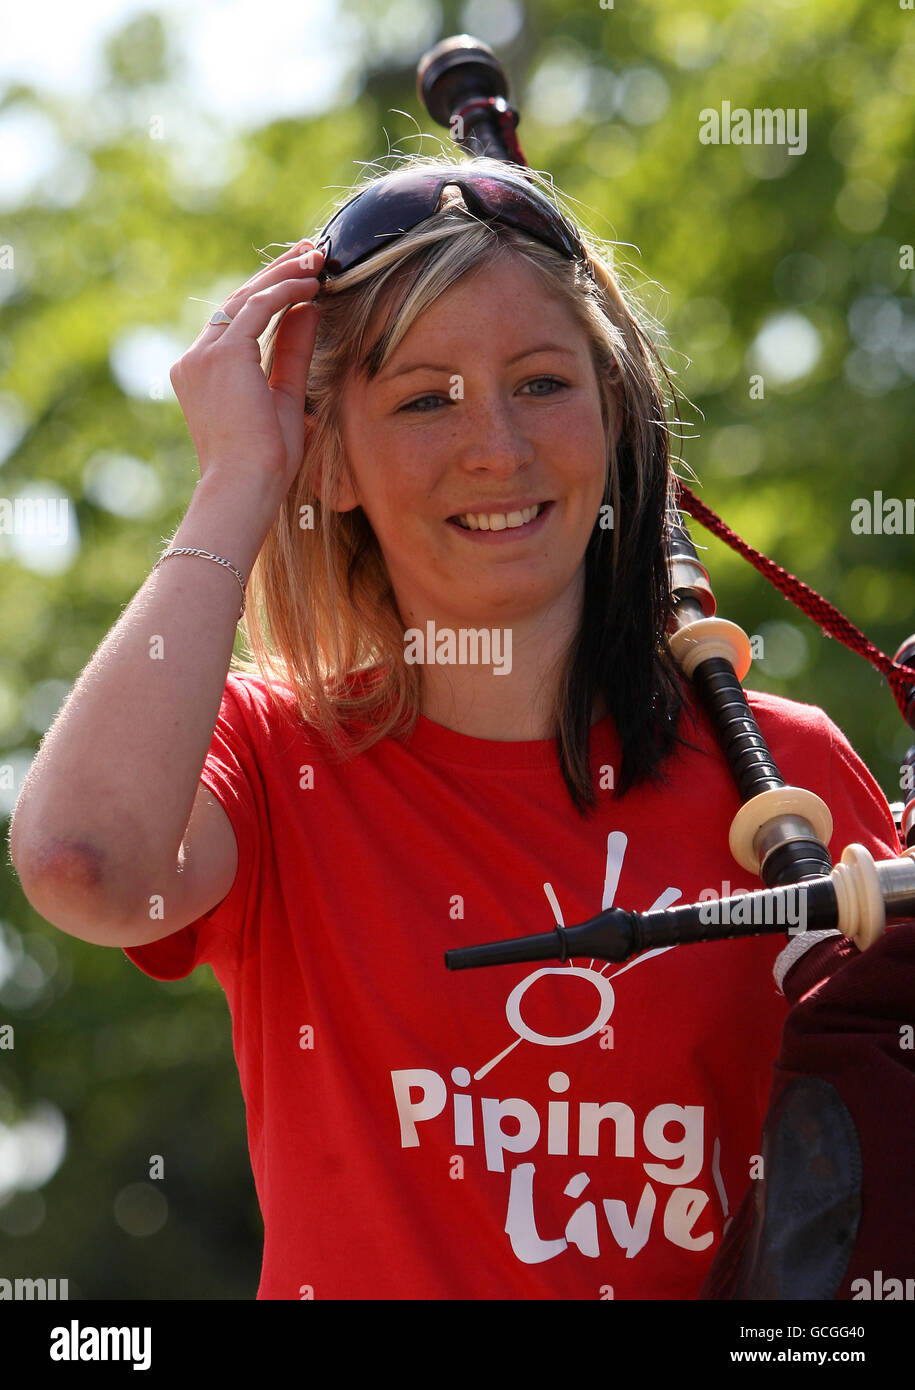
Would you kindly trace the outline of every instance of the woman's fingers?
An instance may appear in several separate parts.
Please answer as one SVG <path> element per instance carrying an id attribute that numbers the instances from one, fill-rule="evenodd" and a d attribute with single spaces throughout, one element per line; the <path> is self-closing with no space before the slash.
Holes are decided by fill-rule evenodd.
<path id="1" fill-rule="evenodd" d="M 299 410 L 303 409 L 307 390 L 307 379 L 315 343 L 320 306 L 306 303 L 292 306 L 282 319 L 279 325 L 275 342 L 273 364 L 269 380 L 270 387 L 289 396 Z"/>
<path id="2" fill-rule="evenodd" d="M 213 343 L 227 339 L 230 344 L 240 337 L 256 339 L 265 331 L 272 317 L 281 309 L 301 300 L 312 300 L 321 289 L 315 273 L 320 266 L 320 257 L 314 269 L 299 267 L 296 263 L 271 268 L 273 279 L 269 278 L 258 288 L 237 299 L 234 295 L 227 303 L 226 310 L 232 320 L 229 325 L 209 327 L 209 332 L 214 335 Z M 298 273 L 290 279 L 290 269 L 295 269 Z"/>
<path id="3" fill-rule="evenodd" d="M 321 253 L 314 253 L 312 241 L 306 239 L 288 250 L 257 272 L 227 298 L 221 307 L 233 322 L 243 307 L 253 295 L 289 279 L 291 274 L 304 280 L 315 276 L 322 263 Z M 218 341 L 225 333 L 230 325 L 206 323 L 199 337 L 205 342 Z M 314 258 L 313 265 L 308 259 L 310 254 Z"/>

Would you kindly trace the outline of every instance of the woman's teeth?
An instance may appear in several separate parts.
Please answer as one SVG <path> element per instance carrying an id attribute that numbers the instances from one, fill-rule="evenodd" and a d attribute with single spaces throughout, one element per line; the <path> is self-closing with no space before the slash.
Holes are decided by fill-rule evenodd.
<path id="1" fill-rule="evenodd" d="M 536 504 L 535 506 L 506 514 L 502 513 L 480 514 L 464 514 L 456 517 L 457 522 L 466 529 L 477 530 L 499 530 L 519 527 L 534 519 L 542 511 L 544 504 Z"/>

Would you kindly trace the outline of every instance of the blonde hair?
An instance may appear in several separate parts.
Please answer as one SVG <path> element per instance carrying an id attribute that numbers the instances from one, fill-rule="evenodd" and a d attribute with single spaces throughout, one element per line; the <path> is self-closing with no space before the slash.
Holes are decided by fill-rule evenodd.
<path id="1" fill-rule="evenodd" d="M 378 374 L 419 316 L 464 275 L 500 254 L 518 257 L 544 279 L 545 288 L 568 307 L 588 338 L 600 389 L 608 452 L 604 496 L 616 524 L 608 531 L 596 522 L 586 557 L 585 613 L 559 681 L 554 723 L 564 777 L 576 808 L 595 804 L 587 748 L 594 694 L 602 689 L 629 757 L 616 791 L 652 772 L 667 749 L 679 711 L 679 685 L 663 644 L 670 601 L 663 543 L 672 477 L 662 384 L 668 373 L 609 265 L 584 237 L 594 280 L 582 265 L 511 227 L 482 222 L 465 209 L 454 186 L 445 189 L 439 210 L 411 231 L 387 243 L 364 262 L 325 282 L 305 406 L 309 427 L 302 463 L 252 569 L 243 628 L 250 654 L 233 657 L 231 670 L 263 676 L 273 699 L 274 681 L 291 687 L 300 718 L 341 758 L 354 756 L 384 737 L 408 735 L 421 709 L 420 668 L 404 661 L 404 631 L 381 550 L 362 508 L 337 513 L 331 504 L 342 481 L 350 481 L 340 426 L 342 387 L 353 373 Z M 403 161 L 398 167 L 507 173 L 500 162 L 482 158 L 421 157 Z M 270 377 L 277 330 L 285 310 L 276 316 L 261 340 L 263 370 Z M 630 701 L 619 694 L 618 656 L 637 671 Z M 628 652 L 606 630 L 613 623 L 625 634 Z M 619 444 L 614 448 L 610 422 L 621 413 Z M 620 612 L 622 595 L 629 592 L 636 612 Z M 644 648 L 641 669 L 632 649 L 633 639 Z M 376 174 L 363 181 L 345 200 L 374 183 Z M 370 342 L 370 330 L 377 319 L 384 327 Z"/>

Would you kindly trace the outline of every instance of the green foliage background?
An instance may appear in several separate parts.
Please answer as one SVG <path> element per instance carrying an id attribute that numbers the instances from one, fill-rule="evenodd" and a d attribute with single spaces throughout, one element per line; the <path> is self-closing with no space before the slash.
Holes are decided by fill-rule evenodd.
<path id="1" fill-rule="evenodd" d="M 901 248 L 915 241 L 915 12 L 894 0 L 781 0 L 764 7 L 709 1 L 685 9 L 662 0 L 620 0 L 615 9 L 538 0 L 524 7 L 516 36 L 502 43 L 493 30 L 512 6 L 413 6 L 345 0 L 340 17 L 358 37 L 358 71 L 338 107 L 300 120 L 278 120 L 231 140 L 224 177 L 195 188 L 173 172 L 195 95 L 183 85 L 178 35 L 153 11 L 134 19 L 107 45 L 107 73 L 89 113 L 23 87 L 7 88 L 0 110 L 21 102 L 45 112 L 91 177 L 80 200 L 59 208 L 37 198 L 1 216 L 0 243 L 13 248 L 16 267 L 3 269 L 0 399 L 21 409 L 24 425 L 0 472 L 0 492 L 12 499 L 37 479 L 73 499 L 81 542 L 72 564 L 56 574 L 23 564 L 0 535 L 0 762 L 15 770 L 8 811 L 39 739 L 70 686 L 144 579 L 187 504 L 198 474 L 192 448 L 165 370 L 144 397 L 122 391 L 111 368 L 118 336 L 142 325 L 171 334 L 181 355 L 215 304 L 259 267 L 257 249 L 310 234 L 364 161 L 386 155 L 389 140 L 411 151 L 448 140 L 415 101 L 415 61 L 432 41 L 465 28 L 494 43 L 510 71 L 528 161 L 551 174 L 591 232 L 615 241 L 668 335 L 667 359 L 689 401 L 680 449 L 708 500 L 740 533 L 836 602 L 890 654 L 915 625 L 913 537 L 851 534 L 850 507 L 855 497 L 911 493 L 911 406 L 915 356 L 915 275 L 901 267 Z M 256 1290 L 262 1241 L 225 1000 L 208 968 L 175 985 L 150 982 L 118 952 L 85 945 L 54 930 L 28 905 L 8 864 L 0 877 L 0 1025 L 13 1024 L 16 1047 L 0 1051 L 0 1277 L 69 1277 L 71 1298 L 251 1298 Z M 694 525 L 724 614 L 764 639 L 764 653 L 746 684 L 822 705 L 849 736 L 893 801 L 908 737 L 886 685 L 860 660 L 825 638 L 745 564 Z M 807 151 L 699 143 L 699 110 L 733 106 L 807 110 Z M 818 336 L 821 352 L 812 370 L 782 384 L 766 370 L 764 399 L 750 398 L 754 340 L 774 315 L 801 314 Z M 164 500 L 132 519 L 105 508 L 86 485 L 88 461 L 127 453 L 153 470 Z M 3 1186 L 10 1131 L 50 1104 L 66 1121 L 66 1154 L 49 1178 L 35 1165 L 9 1190 Z M 164 1178 L 150 1181 L 150 1156 L 163 1156 Z"/>

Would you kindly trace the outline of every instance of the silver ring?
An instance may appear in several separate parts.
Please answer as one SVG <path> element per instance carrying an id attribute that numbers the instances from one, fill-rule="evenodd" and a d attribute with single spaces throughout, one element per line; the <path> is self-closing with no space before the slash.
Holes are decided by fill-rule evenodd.
<path id="1" fill-rule="evenodd" d="M 208 321 L 208 325 L 219 325 L 231 323 L 232 319 L 227 315 L 223 309 L 217 309 Z"/>

